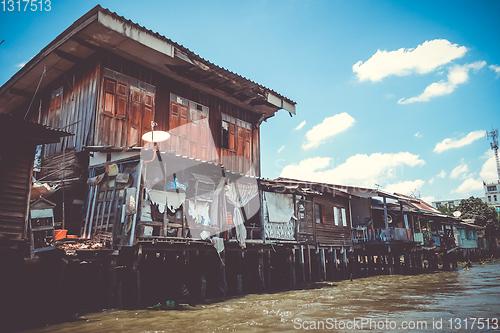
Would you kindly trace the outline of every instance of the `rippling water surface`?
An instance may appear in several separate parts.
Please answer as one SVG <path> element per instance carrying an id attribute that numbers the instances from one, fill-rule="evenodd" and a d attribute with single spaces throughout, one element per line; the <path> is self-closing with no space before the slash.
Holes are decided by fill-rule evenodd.
<path id="1" fill-rule="evenodd" d="M 491 318 L 482 322 L 485 327 L 479 331 L 476 320 L 472 331 L 491 332 L 500 330 L 500 287 L 500 260 L 486 265 L 478 265 L 469 270 L 462 270 L 432 274 L 412 276 L 381 276 L 358 279 L 351 281 L 329 282 L 317 284 L 315 289 L 293 291 L 271 294 L 249 295 L 206 305 L 198 305 L 185 310 L 153 311 L 149 310 L 129 311 L 109 311 L 81 316 L 75 321 L 50 326 L 25 332 L 225 332 L 229 331 L 244 332 L 295 332 L 306 328 L 321 331 L 354 331 L 363 326 L 366 330 L 371 323 L 372 331 L 407 331 L 401 325 L 415 325 L 415 331 L 436 332 L 463 331 L 466 325 L 469 332 L 475 318 Z"/>

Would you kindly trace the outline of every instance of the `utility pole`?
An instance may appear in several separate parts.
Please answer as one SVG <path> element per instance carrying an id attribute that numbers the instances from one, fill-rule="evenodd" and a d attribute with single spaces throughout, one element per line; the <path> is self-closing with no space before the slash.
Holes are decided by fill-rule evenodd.
<path id="1" fill-rule="evenodd" d="M 498 141 L 498 129 L 493 129 L 491 132 L 487 132 L 487 139 L 491 139 L 492 142 L 490 143 L 491 147 L 492 151 L 493 150 L 495 155 L 497 172 L 498 179 L 500 182 L 500 163 L 498 155 L 498 150 L 499 146 Z"/>

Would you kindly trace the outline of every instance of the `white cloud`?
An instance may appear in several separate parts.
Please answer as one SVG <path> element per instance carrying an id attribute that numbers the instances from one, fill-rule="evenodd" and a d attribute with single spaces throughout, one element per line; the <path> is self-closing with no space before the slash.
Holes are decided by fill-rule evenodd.
<path id="1" fill-rule="evenodd" d="M 468 73 L 470 69 L 477 71 L 486 65 L 486 61 L 479 61 L 471 64 L 461 65 L 456 65 L 450 68 L 447 78 L 449 80 L 440 80 L 439 82 L 435 82 L 426 87 L 424 91 L 418 96 L 409 98 L 408 99 L 402 98 L 397 102 L 400 104 L 408 104 L 416 102 L 426 102 L 435 97 L 446 95 L 452 93 L 456 89 L 458 85 L 467 82 L 469 77 Z"/>
<path id="2" fill-rule="evenodd" d="M 393 178 L 398 174 L 402 174 L 404 166 L 408 166 L 412 167 L 426 164 L 424 160 L 420 159 L 418 155 L 412 154 L 408 152 L 393 153 L 374 153 L 370 155 L 363 154 L 359 154 L 349 157 L 346 162 L 335 167 L 329 166 L 333 158 L 325 157 L 316 157 L 307 159 L 302 161 L 298 164 L 287 165 L 283 169 L 280 176 L 284 177 L 308 180 L 329 183 L 367 187 L 373 188 L 376 184 L 382 184 L 387 183 L 387 180 Z"/>
<path id="3" fill-rule="evenodd" d="M 414 181 L 405 181 L 397 183 L 387 185 L 385 188 L 386 191 L 390 193 L 398 193 L 406 195 L 410 195 L 415 191 L 420 189 L 425 183 L 425 181 L 418 179 Z"/>
<path id="4" fill-rule="evenodd" d="M 369 59 L 365 62 L 359 61 L 352 67 L 359 81 L 364 81 L 369 80 L 373 82 L 380 81 L 384 78 L 392 75 L 403 76 L 413 73 L 424 74 L 428 73 L 454 60 L 463 56 L 467 51 L 466 47 L 451 43 L 447 40 L 443 39 L 434 39 L 436 40 L 427 41 L 413 49 L 409 49 L 401 48 L 395 51 L 383 51 L 379 50 Z"/>
<path id="5" fill-rule="evenodd" d="M 426 197 L 424 197 L 419 198 L 430 205 L 435 201 L 435 196 L 424 196 Z"/>
<path id="6" fill-rule="evenodd" d="M 459 148 L 470 144 L 477 140 L 486 136 L 486 131 L 482 130 L 475 130 L 477 131 L 470 132 L 467 136 L 460 139 L 450 138 L 445 139 L 441 142 L 437 143 L 433 151 L 439 153 L 449 149 L 455 148 Z"/>
<path id="7" fill-rule="evenodd" d="M 483 183 L 480 179 L 468 178 L 459 186 L 455 189 L 451 190 L 451 193 L 468 194 L 473 191 L 483 190 Z"/>
<path id="8" fill-rule="evenodd" d="M 500 77 L 500 66 L 496 65 L 490 65 L 489 68 L 494 71 L 497 75 L 496 77 L 498 77 L 496 78 Z"/>
<path id="9" fill-rule="evenodd" d="M 482 180 L 487 181 L 496 180 L 498 177 L 495 158 L 492 150 L 489 150 L 486 154 L 487 161 L 483 164 L 482 169 L 480 173 L 480 176 Z"/>
<path id="10" fill-rule="evenodd" d="M 15 67 L 20 68 L 24 67 L 26 64 L 26 62 L 22 62 L 17 64 L 16 63 Z"/>
<path id="11" fill-rule="evenodd" d="M 316 125 L 310 130 L 306 133 L 306 137 L 307 141 L 301 147 L 306 150 L 311 148 L 316 147 L 323 143 L 326 139 L 342 132 L 346 130 L 354 124 L 355 119 L 347 113 L 344 112 L 333 116 L 325 118 L 322 123 Z"/>
<path id="12" fill-rule="evenodd" d="M 424 135 L 420 134 L 420 132 L 417 132 L 417 134 L 416 132 L 414 136 L 418 138 L 422 137 Z"/>
<path id="13" fill-rule="evenodd" d="M 452 170 L 450 174 L 450 178 L 457 179 L 460 177 L 463 178 L 468 178 L 471 176 L 466 174 L 469 170 L 467 164 L 464 164 L 462 159 L 460 166 L 459 165 Z"/>
<path id="14" fill-rule="evenodd" d="M 279 153 L 286 147 L 284 145 L 280 147 L 277 151 L 277 153 Z"/>
<path id="15" fill-rule="evenodd" d="M 304 127 L 305 123 L 306 125 L 306 120 L 305 120 L 301 122 L 298 126 L 293 129 L 298 130 L 299 130 Z"/>
<path id="16" fill-rule="evenodd" d="M 436 177 L 441 178 L 443 178 L 443 180 L 446 176 L 446 172 L 443 170 L 442 169 L 440 173 L 436 175 Z M 435 177 L 432 177 L 429 181 L 428 180 L 429 184 L 433 184 L 435 180 Z"/>

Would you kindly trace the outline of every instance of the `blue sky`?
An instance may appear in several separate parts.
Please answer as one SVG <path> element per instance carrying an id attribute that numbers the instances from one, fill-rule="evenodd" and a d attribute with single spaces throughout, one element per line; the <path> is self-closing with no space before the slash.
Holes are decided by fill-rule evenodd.
<path id="1" fill-rule="evenodd" d="M 485 132 L 500 125 L 500 1 L 263 1 L 186 1 L 101 1 L 101 5 L 181 44 L 214 63 L 277 91 L 297 102 L 297 116 L 291 117 L 283 110 L 261 126 L 262 175 L 267 178 L 283 176 L 351 185 L 374 187 L 378 184 L 388 191 L 419 195 L 429 201 L 484 195 L 482 180 L 497 179 L 494 159 Z M 0 84 L 4 83 L 26 62 L 65 29 L 97 3 L 83 0 L 78 2 L 52 1 L 50 12 L 8 12 L 0 10 L 0 51 Z"/>

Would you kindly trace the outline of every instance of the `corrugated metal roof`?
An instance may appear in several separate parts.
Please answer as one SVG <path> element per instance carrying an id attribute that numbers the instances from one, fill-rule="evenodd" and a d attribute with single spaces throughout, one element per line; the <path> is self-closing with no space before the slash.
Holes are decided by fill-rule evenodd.
<path id="1" fill-rule="evenodd" d="M 185 47 L 116 13 L 98 5 L 77 20 L 46 46 L 6 82 L 0 88 L 0 113 L 11 113 L 33 95 L 42 72 L 46 74 L 41 82 L 40 89 L 44 89 L 48 84 L 76 63 L 88 57 L 100 49 L 105 49 L 132 60 L 138 58 L 147 66 L 164 75 L 170 75 L 176 79 L 189 81 L 199 89 L 210 91 L 216 95 L 251 111 L 264 114 L 267 118 L 273 115 L 277 110 L 282 109 L 294 114 L 296 102 L 266 87 L 217 65 L 207 60 Z M 113 44 L 114 39 L 126 39 L 131 43 L 119 42 Z M 157 55 L 164 55 L 171 60 L 159 59 Z M 131 29 L 135 31 L 133 36 L 127 33 Z M 149 59 L 141 50 L 148 51 Z M 156 45 L 157 41 L 166 45 Z M 114 38 L 105 39 L 106 36 Z M 144 33 L 142 37 L 137 35 Z"/>
<path id="2" fill-rule="evenodd" d="M 57 129 L 51 128 L 47 126 L 28 121 L 12 116 L 4 114 L 0 114 L 0 134 L 15 138 L 21 138 L 33 141 L 38 144 L 47 143 L 57 143 L 61 137 L 70 136 L 74 135 L 74 134 Z"/>
<path id="3" fill-rule="evenodd" d="M 98 5 L 92 10 L 101 10 L 117 19 L 124 21 L 143 31 L 172 44 L 183 52 L 194 58 L 209 68 L 231 79 L 240 84 L 244 84 L 250 88 L 254 88 L 258 87 L 262 89 L 267 90 L 288 101 L 289 103 L 296 104 L 294 101 L 280 94 L 274 90 L 266 87 L 231 71 L 223 67 L 217 65 L 203 58 L 199 55 L 182 45 L 162 35 L 128 19 L 99 5 Z"/>
<path id="4" fill-rule="evenodd" d="M 327 192 L 338 194 L 347 197 L 352 196 L 350 197 L 362 198 L 362 197 L 350 192 L 339 189 L 335 185 L 326 183 L 317 182 L 287 178 L 280 177 L 273 180 L 268 180 L 268 182 L 276 183 L 277 184 L 281 184 L 281 186 L 285 186 L 285 184 L 292 185 L 294 184 L 298 186 L 301 191 L 305 193 L 307 192 L 311 193 L 320 194 Z"/>

